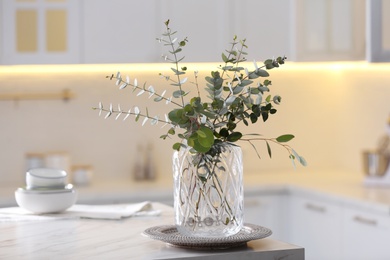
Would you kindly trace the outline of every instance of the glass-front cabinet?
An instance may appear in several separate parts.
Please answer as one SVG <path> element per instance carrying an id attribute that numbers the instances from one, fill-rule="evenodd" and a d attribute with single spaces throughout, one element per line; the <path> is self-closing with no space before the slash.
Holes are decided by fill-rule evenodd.
<path id="1" fill-rule="evenodd" d="M 76 0 L 3 0 L 1 8 L 1 25 L 2 41 L 1 64 L 27 64 L 80 63 L 80 1 Z"/>

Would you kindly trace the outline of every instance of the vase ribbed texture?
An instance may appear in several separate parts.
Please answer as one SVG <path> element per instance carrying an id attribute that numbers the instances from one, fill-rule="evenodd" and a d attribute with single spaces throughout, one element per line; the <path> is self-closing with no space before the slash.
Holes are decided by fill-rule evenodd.
<path id="1" fill-rule="evenodd" d="M 190 149 L 182 148 L 174 153 L 173 158 L 174 194 L 175 223 L 179 232 L 185 236 L 206 237 L 224 237 L 236 234 L 241 230 L 243 223 L 243 187 L 242 180 L 243 176 L 242 155 L 241 147 L 225 144 L 224 145 L 221 153 L 213 157 L 206 163 L 206 167 L 199 167 L 199 160 L 205 154 L 196 154 L 190 153 Z"/>

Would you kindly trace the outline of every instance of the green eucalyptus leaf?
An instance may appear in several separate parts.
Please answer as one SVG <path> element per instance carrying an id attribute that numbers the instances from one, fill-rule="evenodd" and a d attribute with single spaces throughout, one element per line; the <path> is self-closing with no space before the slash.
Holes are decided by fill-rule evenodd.
<path id="1" fill-rule="evenodd" d="M 190 138 L 188 144 L 189 146 L 193 147 L 193 149 L 197 152 L 201 153 L 205 153 L 209 151 L 212 145 L 203 146 L 199 141 L 196 134 L 195 133 L 194 137 Z"/>
<path id="2" fill-rule="evenodd" d="M 154 98 L 155 103 L 156 102 L 161 102 L 159 101 L 163 100 L 163 97 L 161 96 Z"/>
<path id="3" fill-rule="evenodd" d="M 272 154 L 270 146 L 268 142 L 266 140 L 267 150 L 268 154 L 270 158 L 272 158 Z"/>
<path id="4" fill-rule="evenodd" d="M 265 81 L 264 79 L 263 85 L 268 86 L 273 84 L 271 84 L 272 82 L 270 80 L 266 79 Z"/>
<path id="5" fill-rule="evenodd" d="M 250 115 L 250 119 L 252 123 L 253 124 L 257 122 L 258 118 L 258 117 L 255 113 L 251 113 Z"/>
<path id="6" fill-rule="evenodd" d="M 175 74 L 176 75 L 180 75 L 185 74 L 185 72 L 179 71 L 174 68 L 171 68 L 171 69 Z"/>
<path id="7" fill-rule="evenodd" d="M 204 133 L 200 128 L 197 132 L 198 136 L 201 138 L 206 138 L 206 133 Z"/>
<path id="8" fill-rule="evenodd" d="M 307 163 L 305 159 L 303 158 L 305 157 L 299 156 L 299 162 L 300 162 L 302 166 L 307 166 Z"/>
<path id="9" fill-rule="evenodd" d="M 185 113 L 184 109 L 174 109 L 168 113 L 168 117 L 172 122 L 177 124 L 181 126 L 181 127 L 185 126 L 189 123 L 189 119 L 185 114 Z"/>
<path id="10" fill-rule="evenodd" d="M 215 118 L 217 114 L 215 114 L 215 113 L 203 110 L 204 111 L 200 111 L 199 113 L 206 116 L 207 117 L 211 119 L 214 119 Z"/>
<path id="11" fill-rule="evenodd" d="M 241 139 L 242 135 L 240 132 L 235 132 L 231 133 L 227 138 L 227 141 L 232 142 L 239 141 L 237 140 Z"/>
<path id="12" fill-rule="evenodd" d="M 174 51 L 170 53 L 174 54 L 182 51 L 182 49 L 180 48 L 178 48 Z"/>
<path id="13" fill-rule="evenodd" d="M 230 70 L 234 67 L 232 66 L 226 66 L 222 67 L 222 70 L 227 71 L 225 70 Z"/>
<path id="14" fill-rule="evenodd" d="M 208 76 L 207 77 L 206 75 L 205 80 L 212 85 L 214 84 L 214 79 L 212 77 Z"/>
<path id="15" fill-rule="evenodd" d="M 226 55 L 224 54 L 226 53 L 222 53 L 222 59 L 226 64 L 228 61 L 228 59 Z"/>
<path id="16" fill-rule="evenodd" d="M 282 135 L 276 138 L 276 141 L 279 142 L 287 142 L 293 139 L 294 137 L 294 135 L 290 134 L 284 134 L 286 135 Z"/>
<path id="17" fill-rule="evenodd" d="M 268 77 L 269 75 L 269 73 L 265 70 L 260 69 L 256 71 L 255 70 L 255 74 L 259 76 L 260 77 Z"/>
<path id="18" fill-rule="evenodd" d="M 233 94 L 236 95 L 240 93 L 244 88 L 244 86 L 238 85 L 234 87 L 233 90 Z"/>
<path id="19" fill-rule="evenodd" d="M 243 87 L 249 85 L 253 83 L 253 81 L 249 80 L 242 80 L 240 85 L 239 83 L 239 85 Z"/>
<path id="20" fill-rule="evenodd" d="M 174 128 L 170 128 L 168 131 L 168 134 L 173 135 L 175 135 L 175 131 Z"/>
<path id="21" fill-rule="evenodd" d="M 173 92 L 173 97 L 178 98 L 179 98 L 185 94 L 185 92 L 181 90 L 177 90 Z"/>
<path id="22" fill-rule="evenodd" d="M 293 149 L 292 150 L 294 156 L 299 162 L 302 166 L 307 166 L 307 163 L 305 159 L 301 156 Z"/>
<path id="23" fill-rule="evenodd" d="M 268 112 L 262 112 L 261 115 L 263 119 L 263 122 L 266 122 L 269 116 Z"/>
<path id="24" fill-rule="evenodd" d="M 231 121 L 230 120 L 227 124 L 228 130 L 231 131 L 235 129 L 236 127 L 236 123 L 235 123 Z"/>
<path id="25" fill-rule="evenodd" d="M 172 147 L 173 149 L 179 151 L 181 147 L 181 143 L 175 143 Z"/>
<path id="26" fill-rule="evenodd" d="M 209 128 L 205 126 L 201 126 L 199 130 L 197 130 L 198 140 L 201 145 L 207 148 L 211 148 L 211 147 L 214 143 L 214 136 L 213 131 Z"/>

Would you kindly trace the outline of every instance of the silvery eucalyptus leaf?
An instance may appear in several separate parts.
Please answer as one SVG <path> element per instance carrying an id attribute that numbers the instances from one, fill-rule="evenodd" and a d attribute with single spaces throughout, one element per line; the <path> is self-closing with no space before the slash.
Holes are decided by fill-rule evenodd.
<path id="1" fill-rule="evenodd" d="M 119 88 L 119 89 L 123 89 L 127 87 L 128 84 L 125 82 L 121 84 Z"/>
<path id="2" fill-rule="evenodd" d="M 142 123 L 142 126 L 144 126 L 146 122 L 147 122 L 149 118 L 147 117 L 145 117 Z"/>
<path id="3" fill-rule="evenodd" d="M 115 119 L 116 120 L 121 116 L 122 112 L 118 113 Z"/>
<path id="4" fill-rule="evenodd" d="M 137 117 L 140 113 L 140 111 L 138 107 L 136 105 L 134 108 L 134 113 Z"/>
<path id="5" fill-rule="evenodd" d="M 145 90 L 141 89 L 138 93 L 137 96 L 139 96 L 145 93 Z"/>
<path id="6" fill-rule="evenodd" d="M 158 116 L 155 116 L 151 121 L 151 125 L 155 125 L 158 124 L 158 118 L 159 120 Z"/>
<path id="7" fill-rule="evenodd" d="M 106 120 L 109 116 L 111 116 L 112 113 L 110 112 L 108 112 L 105 117 Z"/>
<path id="8" fill-rule="evenodd" d="M 130 115 L 131 111 L 131 109 L 129 109 L 126 115 L 123 119 L 124 122 Z"/>

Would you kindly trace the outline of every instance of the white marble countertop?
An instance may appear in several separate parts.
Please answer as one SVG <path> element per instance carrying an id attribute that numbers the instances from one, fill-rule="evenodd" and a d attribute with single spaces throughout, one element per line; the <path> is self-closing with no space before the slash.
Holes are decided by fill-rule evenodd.
<path id="1" fill-rule="evenodd" d="M 280 259 L 299 260 L 304 259 L 304 248 L 268 238 L 248 242 L 247 246 L 226 250 L 200 250 L 178 248 L 170 246 L 160 241 L 153 240 L 141 234 L 146 228 L 158 225 L 166 225 L 173 224 L 173 209 L 160 203 L 154 203 L 153 208 L 162 210 L 162 215 L 153 217 L 136 217 L 118 220 L 70 219 L 61 219 L 45 221 L 29 221 L 0 223 L 0 259 L 132 259 L 181 259 L 185 258 L 222 260 L 237 259 Z"/>

